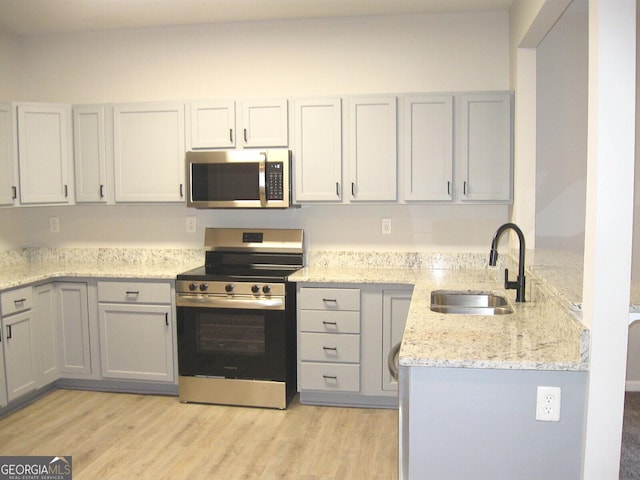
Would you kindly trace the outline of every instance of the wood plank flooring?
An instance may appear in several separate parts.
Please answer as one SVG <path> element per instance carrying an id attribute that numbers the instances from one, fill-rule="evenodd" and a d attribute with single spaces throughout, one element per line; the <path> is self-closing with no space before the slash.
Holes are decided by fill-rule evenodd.
<path id="1" fill-rule="evenodd" d="M 293 479 L 388 480 L 397 479 L 397 410 L 321 407 L 300 405 L 296 397 L 288 409 L 283 411 L 266 409 L 189 404 L 183 404 L 173 397 L 65 390 L 60 389 L 52 392 L 32 404 L 0 421 L 0 455 L 71 455 L 73 459 L 73 479 L 77 480 L 142 478 L 147 479 Z"/>

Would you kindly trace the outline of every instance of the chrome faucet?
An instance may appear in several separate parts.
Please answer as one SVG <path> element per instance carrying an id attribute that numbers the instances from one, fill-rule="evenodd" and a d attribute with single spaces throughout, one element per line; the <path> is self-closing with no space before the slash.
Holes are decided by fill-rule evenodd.
<path id="1" fill-rule="evenodd" d="M 525 240 L 524 235 L 520 228 L 515 223 L 506 223 L 498 228 L 492 241 L 489 260 L 489 266 L 495 266 L 498 256 L 497 246 L 499 238 L 506 230 L 511 229 L 517 234 L 519 241 L 519 254 L 518 275 L 516 281 L 509 281 L 508 276 L 508 269 L 505 268 L 505 289 L 516 289 L 516 302 L 525 302 L 525 277 L 524 273 L 525 257 Z"/>

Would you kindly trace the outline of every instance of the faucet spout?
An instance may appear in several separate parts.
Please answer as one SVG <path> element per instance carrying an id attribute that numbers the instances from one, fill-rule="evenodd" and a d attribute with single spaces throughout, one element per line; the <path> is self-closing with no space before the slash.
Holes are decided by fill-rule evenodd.
<path id="1" fill-rule="evenodd" d="M 515 223 L 505 223 L 499 227 L 494 236 L 491 245 L 489 260 L 489 266 L 495 266 L 498 258 L 498 242 L 502 234 L 507 230 L 512 230 L 517 234 L 519 241 L 519 251 L 518 274 L 516 281 L 509 281 L 508 274 L 508 269 L 505 269 L 505 289 L 516 289 L 516 302 L 525 302 L 525 276 L 524 272 L 525 258 L 525 240 L 524 235 L 520 228 Z"/>

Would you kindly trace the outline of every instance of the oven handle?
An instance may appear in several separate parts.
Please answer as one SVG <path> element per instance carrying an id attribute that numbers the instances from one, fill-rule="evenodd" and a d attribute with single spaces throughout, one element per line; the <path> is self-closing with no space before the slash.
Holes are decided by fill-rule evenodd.
<path id="1" fill-rule="evenodd" d="M 249 298 L 242 299 L 207 295 L 186 295 L 176 294 L 176 306 L 182 307 L 217 308 L 240 309 L 251 309 L 284 310 L 285 306 L 284 297 L 275 297 L 259 299 Z"/>

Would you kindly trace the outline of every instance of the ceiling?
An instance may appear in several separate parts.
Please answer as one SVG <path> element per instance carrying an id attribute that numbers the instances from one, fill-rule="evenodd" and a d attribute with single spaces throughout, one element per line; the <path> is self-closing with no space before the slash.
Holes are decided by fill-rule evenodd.
<path id="1" fill-rule="evenodd" d="M 33 35 L 63 32 L 146 27 L 282 19 L 406 14 L 508 10 L 514 0 L 0 0 L 0 30 L 21 35 Z"/>

